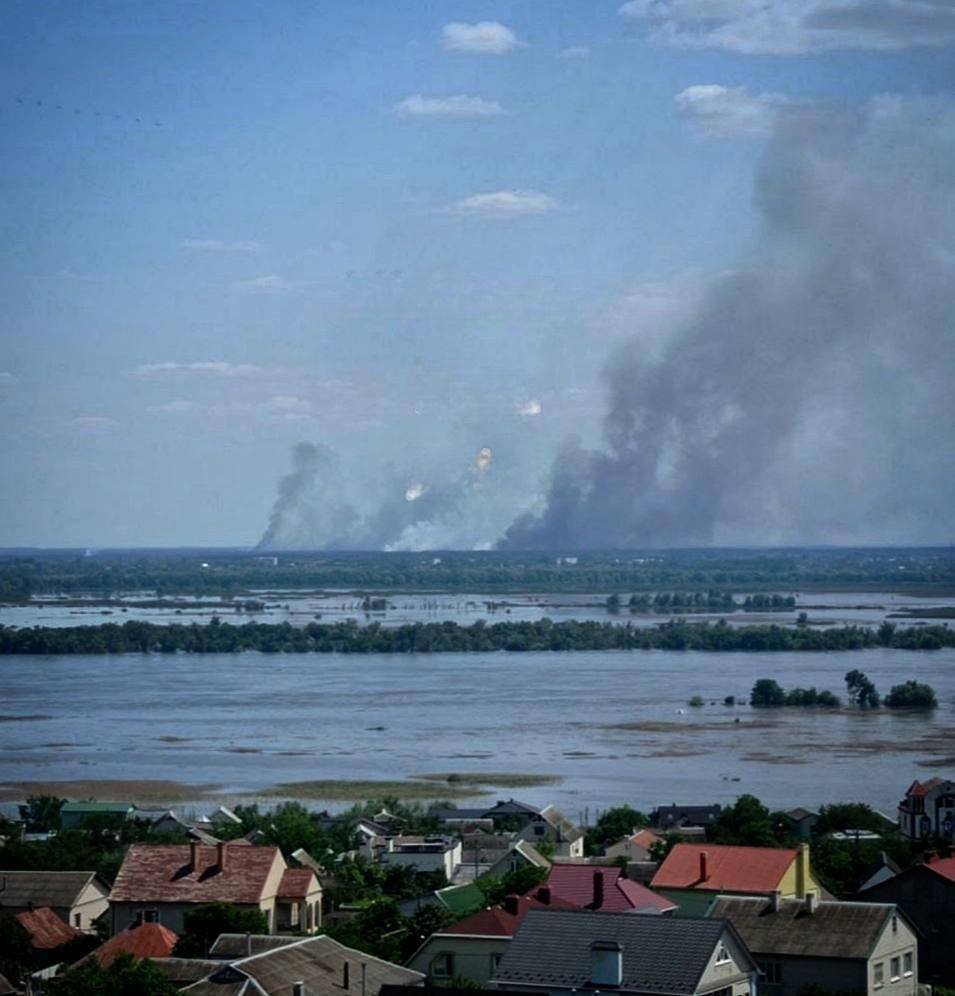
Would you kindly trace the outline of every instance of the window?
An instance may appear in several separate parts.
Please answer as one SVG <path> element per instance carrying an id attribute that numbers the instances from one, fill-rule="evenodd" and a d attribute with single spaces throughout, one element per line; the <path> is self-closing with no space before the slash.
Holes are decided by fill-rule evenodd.
<path id="1" fill-rule="evenodd" d="M 910 976 L 913 971 L 913 952 L 906 952 L 903 956 L 903 968 L 905 976 Z"/>
<path id="2" fill-rule="evenodd" d="M 763 983 L 771 985 L 782 983 L 782 964 L 778 962 L 765 962 L 760 965 L 765 977 Z"/>
<path id="3" fill-rule="evenodd" d="M 884 983 L 884 962 L 878 962 L 873 967 L 873 983 L 876 988 L 882 987 Z"/>
<path id="4" fill-rule="evenodd" d="M 715 960 L 715 964 L 725 964 L 731 960 L 730 956 L 724 944 L 720 943 L 718 946 Z"/>
<path id="5" fill-rule="evenodd" d="M 74 913 L 73 917 L 74 921 L 74 927 L 80 928 L 82 923 L 82 917 L 81 913 Z"/>
<path id="6" fill-rule="evenodd" d="M 501 961 L 502 955 L 498 953 L 493 953 L 489 955 L 490 972 L 492 977 L 496 973 Z"/>
<path id="7" fill-rule="evenodd" d="M 432 960 L 429 974 L 435 978 L 449 978 L 453 977 L 453 954 L 449 952 L 437 954 Z"/>
<path id="8" fill-rule="evenodd" d="M 890 959 L 890 980 L 894 982 L 899 980 L 901 976 L 901 958 L 897 956 Z"/>

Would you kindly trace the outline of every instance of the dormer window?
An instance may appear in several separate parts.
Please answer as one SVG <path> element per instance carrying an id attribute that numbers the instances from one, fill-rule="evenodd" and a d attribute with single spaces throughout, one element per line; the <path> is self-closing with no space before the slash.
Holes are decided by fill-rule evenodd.
<path id="1" fill-rule="evenodd" d="M 715 961 L 716 965 L 724 964 L 730 962 L 731 958 L 725 945 L 721 942 L 718 946 Z"/>

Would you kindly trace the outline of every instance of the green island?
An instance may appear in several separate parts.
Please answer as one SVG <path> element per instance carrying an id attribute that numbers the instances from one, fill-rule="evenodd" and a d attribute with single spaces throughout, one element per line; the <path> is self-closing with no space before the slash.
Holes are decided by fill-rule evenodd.
<path id="1" fill-rule="evenodd" d="M 846 626 L 817 630 L 799 626 L 790 628 L 776 625 L 730 627 L 725 621 L 693 623 L 677 618 L 649 628 L 595 621 L 534 621 L 487 623 L 480 621 L 465 627 L 454 622 L 417 623 L 385 628 L 376 622 L 363 627 L 352 621 L 330 624 L 311 623 L 299 628 L 286 623 L 272 624 L 251 622 L 233 626 L 214 618 L 209 624 L 161 625 L 137 621 L 73 627 L 0 627 L 0 654 L 224 653 L 255 651 L 267 653 L 385 653 L 510 652 L 596 650 L 805 651 L 853 651 L 879 646 L 913 650 L 932 650 L 955 646 L 955 631 L 945 626 L 898 628 L 887 622 L 878 627 Z"/>

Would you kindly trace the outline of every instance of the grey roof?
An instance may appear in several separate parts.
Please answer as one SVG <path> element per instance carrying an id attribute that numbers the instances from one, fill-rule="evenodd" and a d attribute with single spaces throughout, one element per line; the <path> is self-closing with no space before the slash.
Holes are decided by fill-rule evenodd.
<path id="1" fill-rule="evenodd" d="M 710 916 L 731 921 L 750 950 L 757 955 L 780 955 L 822 958 L 868 959 L 888 920 L 898 911 L 894 905 L 887 904 L 821 901 L 810 914 L 805 902 L 797 900 L 781 900 L 779 912 L 773 912 L 771 901 L 761 898 L 718 896 L 710 910 Z"/>
<path id="2" fill-rule="evenodd" d="M 0 871 L 0 908 L 28 908 L 31 903 L 35 907 L 67 908 L 72 906 L 85 886 L 95 878 L 99 883 L 104 895 L 108 894 L 110 888 L 92 871 Z"/>
<path id="3" fill-rule="evenodd" d="M 786 812 L 785 815 L 791 819 L 798 822 L 810 817 L 818 818 L 818 814 L 801 807 L 796 808 Z"/>
<path id="4" fill-rule="evenodd" d="M 474 808 L 456 808 L 452 809 L 435 809 L 430 811 L 429 814 L 441 822 L 450 821 L 477 820 L 490 818 L 485 816 L 486 810 Z"/>
<path id="5" fill-rule="evenodd" d="M 302 981 L 309 996 L 341 996 L 344 965 L 348 964 L 353 987 L 361 983 L 361 964 L 365 965 L 365 996 L 375 996 L 384 983 L 416 985 L 423 981 L 424 975 L 346 947 L 324 935 L 288 942 L 281 947 L 227 963 L 221 963 L 209 976 L 182 990 L 192 996 L 235 996 L 264 993 L 268 996 L 290 996 L 293 982 Z"/>
<path id="6" fill-rule="evenodd" d="M 650 994 L 693 994 L 718 943 L 729 926 L 722 921 L 710 919 L 677 919 L 672 917 L 566 910 L 531 909 L 508 947 L 494 976 L 494 981 L 506 985 L 537 985 L 549 988 L 591 989 L 591 945 L 594 941 L 619 943 L 623 950 L 623 980 L 618 989 Z"/>
<path id="7" fill-rule="evenodd" d="M 512 815 L 525 816 L 539 815 L 541 811 L 536 807 L 512 799 L 506 800 L 499 800 L 494 806 L 484 810 L 484 816 L 489 817 Z"/>
<path id="8" fill-rule="evenodd" d="M 222 933 L 211 946 L 209 956 L 219 959 L 233 960 L 275 949 L 295 942 L 299 938 L 277 935 L 247 935 L 243 933 Z"/>
<path id="9" fill-rule="evenodd" d="M 167 980 L 179 987 L 195 982 L 204 978 L 221 966 L 221 962 L 209 959 L 188 959 L 172 957 L 168 958 L 150 958 L 151 965 L 161 972 Z"/>
<path id="10" fill-rule="evenodd" d="M 666 827 L 682 824 L 698 826 L 714 821 L 722 812 L 721 804 L 703 805 L 675 805 L 659 806 L 651 815 L 651 821 L 655 826 Z"/>
<path id="11" fill-rule="evenodd" d="M 556 830 L 564 841 L 572 843 L 584 836 L 583 832 L 570 821 L 562 812 L 552 805 L 547 805 L 540 814 L 551 827 Z"/>

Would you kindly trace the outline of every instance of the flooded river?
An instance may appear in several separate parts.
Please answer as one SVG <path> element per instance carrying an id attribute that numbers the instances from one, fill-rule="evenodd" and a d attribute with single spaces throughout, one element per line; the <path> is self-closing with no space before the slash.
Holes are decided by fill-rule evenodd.
<path id="1" fill-rule="evenodd" d="M 811 806 L 842 799 L 862 800 L 891 813 L 912 778 L 955 774 L 955 650 L 920 653 L 879 649 L 847 654 L 774 654 L 665 652 L 595 652 L 404 656 L 230 655 L 0 657 L 0 781 L 10 799 L 10 783 L 83 779 L 159 779 L 220 786 L 227 800 L 251 797 L 280 782 L 322 779 L 399 779 L 432 772 L 516 772 L 560 776 L 558 785 L 489 790 L 494 795 L 558 802 L 571 816 L 625 801 L 645 809 L 660 803 L 730 800 L 747 790 L 774 807 Z M 844 673 L 858 666 L 882 691 L 911 677 L 934 686 L 941 706 L 931 714 L 829 712 L 795 709 L 764 711 L 722 704 L 728 694 L 745 701 L 756 678 L 773 677 L 785 688 L 814 685 L 844 695 Z M 698 709 L 687 705 L 698 694 L 706 704 Z"/>

